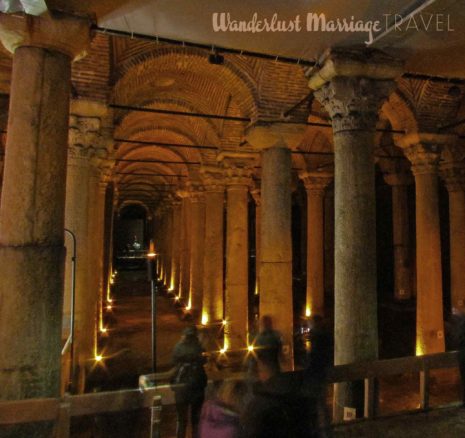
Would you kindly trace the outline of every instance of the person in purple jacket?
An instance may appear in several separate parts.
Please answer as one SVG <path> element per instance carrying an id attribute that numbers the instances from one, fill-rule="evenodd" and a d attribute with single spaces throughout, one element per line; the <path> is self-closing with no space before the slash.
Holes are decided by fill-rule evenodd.
<path id="1" fill-rule="evenodd" d="M 225 380 L 218 390 L 215 398 L 204 403 L 199 426 L 199 434 L 200 438 L 239 438 L 241 435 L 241 426 L 240 422 L 241 412 L 247 392 L 247 386 L 245 382 L 237 380 Z"/>

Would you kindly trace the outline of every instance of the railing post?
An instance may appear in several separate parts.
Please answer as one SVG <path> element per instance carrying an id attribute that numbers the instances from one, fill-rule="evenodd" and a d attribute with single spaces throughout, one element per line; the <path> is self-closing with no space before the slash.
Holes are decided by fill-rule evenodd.
<path id="1" fill-rule="evenodd" d="M 364 379 L 364 418 L 368 419 L 372 419 L 375 417 L 377 410 L 377 400 L 376 379 L 373 377 L 368 377 Z"/>
<path id="2" fill-rule="evenodd" d="M 71 435 L 70 430 L 71 406 L 69 402 L 63 401 L 59 406 L 58 415 L 57 420 L 55 424 L 55 431 L 54 436 L 57 438 L 70 438 Z"/>
<path id="3" fill-rule="evenodd" d="M 425 361 L 424 363 L 424 369 L 420 371 L 420 409 L 425 410 L 429 409 L 429 396 L 430 376 L 429 369 Z"/>
<path id="4" fill-rule="evenodd" d="M 162 403 L 161 396 L 157 395 L 158 396 L 154 396 L 152 405 L 151 410 L 151 419 L 150 438 L 160 438 L 161 434 L 160 428 L 161 422 Z"/>

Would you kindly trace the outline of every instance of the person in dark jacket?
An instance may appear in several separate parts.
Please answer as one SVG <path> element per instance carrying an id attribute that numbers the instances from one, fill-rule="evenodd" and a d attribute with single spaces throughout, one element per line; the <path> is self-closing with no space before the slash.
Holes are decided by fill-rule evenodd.
<path id="1" fill-rule="evenodd" d="M 303 390 L 303 384 L 304 378 L 303 373 L 281 373 L 280 360 L 282 344 L 280 334 L 273 329 L 271 318 L 267 316 L 262 318 L 262 330 L 255 340 L 256 363 L 258 371 L 258 381 L 252 384 L 252 395 L 244 410 L 244 414 L 242 418 L 242 438 L 267 438 L 271 437 L 288 438 L 313 438 L 315 429 L 315 409 L 313 405 L 313 399 L 307 396 Z"/>
<path id="2" fill-rule="evenodd" d="M 207 383 L 207 377 L 203 366 L 206 361 L 204 354 L 204 350 L 197 336 L 197 330 L 195 326 L 190 326 L 185 329 L 183 338 L 175 345 L 173 352 L 172 359 L 176 369 L 172 382 L 175 394 L 175 398 L 177 414 L 177 438 L 185 438 L 186 434 L 189 406 L 191 410 L 192 438 L 198 438 L 197 432 L 201 409 L 204 399 L 204 394 Z"/>

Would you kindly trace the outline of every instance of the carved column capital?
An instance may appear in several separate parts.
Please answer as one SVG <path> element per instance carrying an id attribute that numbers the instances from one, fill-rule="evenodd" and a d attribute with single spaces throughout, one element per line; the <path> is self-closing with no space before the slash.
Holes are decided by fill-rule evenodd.
<path id="1" fill-rule="evenodd" d="M 85 18 L 61 14 L 53 18 L 47 13 L 40 16 L 0 14 L 0 38 L 5 48 L 11 52 L 14 53 L 17 48 L 25 46 L 42 48 L 59 52 L 65 54 L 72 60 L 85 56 L 91 40 L 91 22 Z"/>
<path id="2" fill-rule="evenodd" d="M 302 181 L 305 187 L 307 194 L 313 193 L 317 193 L 323 195 L 325 191 L 329 184 L 333 181 L 334 175 L 329 172 L 319 172 L 315 171 L 311 172 L 306 171 L 299 173 L 299 177 Z"/>
<path id="3" fill-rule="evenodd" d="M 214 166 L 202 166 L 200 170 L 201 177 L 203 184 L 205 192 L 212 193 L 223 193 L 225 188 L 224 185 L 223 171 L 220 167 Z"/>
<path id="4" fill-rule="evenodd" d="M 412 133 L 400 138 L 396 142 L 398 146 L 402 148 L 406 157 L 408 158 L 412 165 L 412 171 L 414 175 L 437 173 L 439 168 L 439 162 L 442 150 L 445 146 L 450 145 L 455 143 L 455 136 L 424 133 Z"/>
<path id="5" fill-rule="evenodd" d="M 314 95 L 327 110 L 332 120 L 334 133 L 353 130 L 374 130 L 377 119 L 378 111 L 383 101 L 395 87 L 394 79 L 402 73 L 403 67 L 402 62 L 378 50 L 361 50 L 345 48 L 343 49 L 333 49 L 325 54 L 321 68 L 317 71 L 312 73 L 308 84 L 310 89 L 315 90 Z"/>
<path id="6" fill-rule="evenodd" d="M 222 165 L 225 184 L 228 186 L 232 186 L 236 185 L 241 186 L 252 186 L 252 176 L 254 171 L 255 159 L 255 154 L 247 152 L 221 152 L 217 159 Z"/>

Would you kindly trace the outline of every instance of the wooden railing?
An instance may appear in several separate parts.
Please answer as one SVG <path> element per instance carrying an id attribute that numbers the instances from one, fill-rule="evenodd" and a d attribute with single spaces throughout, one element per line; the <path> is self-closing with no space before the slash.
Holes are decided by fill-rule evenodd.
<path id="1" fill-rule="evenodd" d="M 169 373 L 140 376 L 141 389 L 126 390 L 76 395 L 66 395 L 62 398 L 31 399 L 16 401 L 0 401 L 0 433 L 2 426 L 43 421 L 55 421 L 55 438 L 69 438 L 71 417 L 128 411 L 146 408 L 151 409 L 151 420 L 150 437 L 159 437 L 162 405 L 174 405 L 174 394 L 169 384 L 160 384 L 169 377 Z M 364 414 L 365 418 L 374 418 L 376 414 L 376 407 L 378 403 L 375 387 L 376 379 L 384 376 L 409 373 L 419 373 L 420 397 L 420 410 L 425 410 L 429 408 L 429 393 L 430 371 L 436 369 L 456 368 L 458 364 L 457 351 L 430 355 L 376 361 L 337 366 L 331 369 L 328 378 L 328 383 L 333 383 L 364 380 L 365 384 L 365 397 Z M 244 378 L 243 374 L 233 374 L 237 378 Z M 156 386 L 150 387 L 149 381 L 154 381 Z M 214 380 L 221 379 L 219 374 Z"/>

